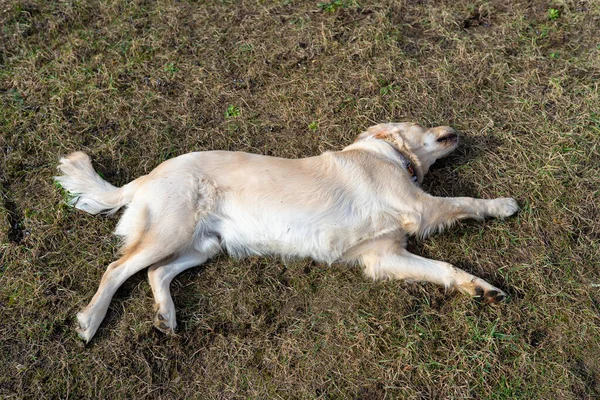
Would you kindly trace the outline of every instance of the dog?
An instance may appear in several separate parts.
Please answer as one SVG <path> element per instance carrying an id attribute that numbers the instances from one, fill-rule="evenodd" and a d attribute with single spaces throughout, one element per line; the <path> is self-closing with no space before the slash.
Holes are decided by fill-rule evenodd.
<path id="1" fill-rule="evenodd" d="M 502 301 L 507 294 L 487 282 L 448 263 L 427 259 L 406 251 L 407 235 L 425 237 L 465 218 L 508 217 L 518 211 L 518 204 L 513 198 L 479 199 L 464 197 L 434 197 L 423 191 L 420 186 L 432 163 L 456 149 L 460 138 L 452 127 L 442 126 L 428 129 L 412 123 L 386 123 L 370 127 L 343 150 L 300 159 L 286 159 L 239 152 L 209 151 L 188 153 L 163 162 L 151 172 L 119 188 L 103 180 L 94 170 L 89 157 L 80 151 L 60 159 L 58 169 L 63 174 L 54 178 L 72 197 L 70 205 L 92 214 L 114 213 L 121 207 L 127 206 L 114 232 L 123 239 L 120 258 L 109 265 L 92 300 L 77 316 L 77 333 L 88 343 L 103 320 L 115 291 L 133 274 L 149 266 L 148 277 L 155 301 L 154 326 L 162 332 L 173 334 L 176 328 L 176 313 L 169 287 L 174 277 L 185 270 L 200 265 L 223 250 L 235 257 L 270 254 L 285 257 L 307 257 L 323 263 L 345 262 L 363 265 L 365 276 L 375 279 L 397 279 L 432 282 L 490 303 Z"/>

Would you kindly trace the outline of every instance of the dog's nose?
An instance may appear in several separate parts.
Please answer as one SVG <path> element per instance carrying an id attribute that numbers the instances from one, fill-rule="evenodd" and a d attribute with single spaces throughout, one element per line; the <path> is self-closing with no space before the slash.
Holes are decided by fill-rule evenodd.
<path id="1" fill-rule="evenodd" d="M 454 142 L 458 140 L 458 133 L 454 128 L 448 127 L 442 127 L 444 128 L 440 129 L 439 135 L 437 139 L 437 142 L 443 143 L 444 142 Z"/>

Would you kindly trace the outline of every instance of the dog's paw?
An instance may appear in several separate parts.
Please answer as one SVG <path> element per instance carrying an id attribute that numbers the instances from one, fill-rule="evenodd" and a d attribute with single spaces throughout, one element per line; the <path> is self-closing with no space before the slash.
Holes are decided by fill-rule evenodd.
<path id="1" fill-rule="evenodd" d="M 168 315 L 171 313 L 162 313 L 158 308 L 155 312 L 153 323 L 155 328 L 168 335 L 174 335 L 177 327 L 176 321 L 174 316 Z"/>
<path id="2" fill-rule="evenodd" d="M 499 198 L 494 200 L 493 199 L 493 204 L 491 208 L 491 215 L 500 218 L 505 218 L 510 216 L 516 213 L 519 209 L 518 203 L 515 199 L 511 198 Z"/>
<path id="3" fill-rule="evenodd" d="M 95 329 L 92 329 L 89 316 L 83 312 L 79 312 L 76 316 L 76 327 L 75 329 L 81 339 L 83 339 L 86 343 L 90 343 L 89 342 L 95 333 Z"/>
<path id="4" fill-rule="evenodd" d="M 472 278 L 457 285 L 457 288 L 464 293 L 483 303 L 490 304 L 498 303 L 504 301 L 507 297 L 506 293 L 482 279 L 472 276 Z"/>
<path id="5" fill-rule="evenodd" d="M 497 288 L 487 289 L 481 286 L 475 286 L 475 299 L 487 304 L 491 304 L 498 303 L 503 301 L 507 298 L 507 294 L 501 290 Z"/>

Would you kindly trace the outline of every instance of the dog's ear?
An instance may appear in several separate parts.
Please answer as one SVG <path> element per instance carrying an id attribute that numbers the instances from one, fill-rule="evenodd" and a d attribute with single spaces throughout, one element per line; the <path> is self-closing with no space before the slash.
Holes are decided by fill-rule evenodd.
<path id="1" fill-rule="evenodd" d="M 398 140 L 398 133 L 400 129 L 396 124 L 384 123 L 385 124 L 380 124 L 369 127 L 366 131 L 362 133 L 356 138 L 355 142 L 363 140 L 369 138 L 384 140 L 392 142 Z"/>

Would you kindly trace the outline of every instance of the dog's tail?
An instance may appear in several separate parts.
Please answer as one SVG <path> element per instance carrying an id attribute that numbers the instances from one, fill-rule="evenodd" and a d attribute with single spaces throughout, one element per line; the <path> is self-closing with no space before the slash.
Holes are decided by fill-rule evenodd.
<path id="1" fill-rule="evenodd" d="M 115 187 L 103 179 L 97 174 L 92 165 L 89 156 L 82 152 L 75 152 L 62 159 L 61 158 L 57 169 L 63 174 L 54 178 L 62 187 L 72 195 L 69 201 L 70 205 L 92 214 L 104 213 L 108 214 L 112 214 L 122 207 L 130 203 L 137 187 L 136 181 L 133 181 L 126 185 L 120 188 Z"/>

